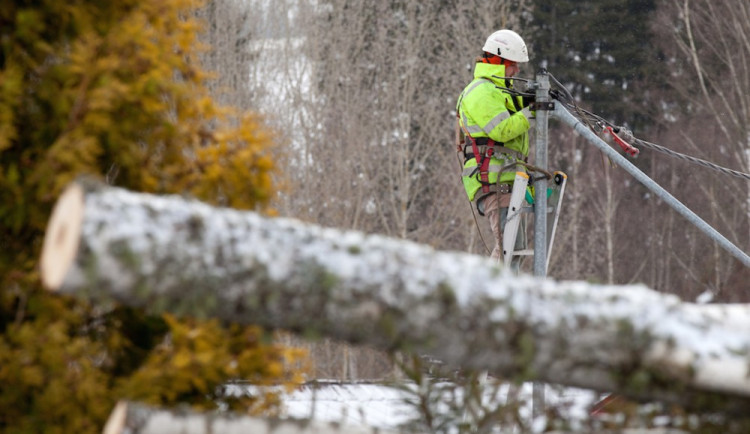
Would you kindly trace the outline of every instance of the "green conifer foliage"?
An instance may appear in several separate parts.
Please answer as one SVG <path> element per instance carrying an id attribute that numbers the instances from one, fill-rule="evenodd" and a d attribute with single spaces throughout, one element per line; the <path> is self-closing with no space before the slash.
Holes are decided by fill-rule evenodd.
<path id="1" fill-rule="evenodd" d="M 205 409 L 216 406 L 217 387 L 232 378 L 291 384 L 298 374 L 289 367 L 301 354 L 271 343 L 264 332 L 256 328 L 226 327 L 213 322 L 147 316 L 117 306 L 103 312 L 74 300 L 47 294 L 40 287 L 36 266 L 44 230 L 52 205 L 64 186 L 81 174 L 95 175 L 114 185 L 150 192 L 191 194 L 204 200 L 238 208 L 254 208 L 268 211 L 273 163 L 268 152 L 269 138 L 258 117 L 215 104 L 204 85 L 208 77 L 197 60 L 200 48 L 196 38 L 200 24 L 191 18 L 195 0 L 56 1 L 44 0 L 35 2 L 1 2 L 0 9 L 0 432 L 99 432 L 117 399 L 128 398 L 166 405 L 184 401 Z M 273 411 L 275 400 L 270 396 L 229 402 L 231 406 Z"/>
<path id="2" fill-rule="evenodd" d="M 660 67 L 661 55 L 656 47 L 650 27 L 656 6 L 653 0 L 566 1 L 536 1 L 531 26 L 533 33 L 527 37 L 531 47 L 531 63 L 546 68 L 578 97 L 586 107 L 620 124 L 646 126 L 649 122 L 649 91 L 666 82 Z"/>

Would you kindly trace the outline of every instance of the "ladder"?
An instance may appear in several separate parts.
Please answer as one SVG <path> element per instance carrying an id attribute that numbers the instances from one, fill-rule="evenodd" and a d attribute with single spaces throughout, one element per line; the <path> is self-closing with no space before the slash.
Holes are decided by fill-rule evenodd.
<path id="1" fill-rule="evenodd" d="M 516 173 L 503 234 L 503 255 L 505 267 L 510 267 L 514 257 L 534 255 L 534 250 L 527 248 L 516 250 L 516 241 L 523 214 L 535 212 L 532 196 L 527 200 L 527 188 L 529 181 L 529 174 L 520 171 Z M 547 243 L 547 262 L 545 266 L 549 266 L 550 253 L 552 248 L 567 180 L 567 176 L 564 172 L 556 171 L 548 188 L 548 207 L 546 211 L 552 218 L 547 218 Z"/>

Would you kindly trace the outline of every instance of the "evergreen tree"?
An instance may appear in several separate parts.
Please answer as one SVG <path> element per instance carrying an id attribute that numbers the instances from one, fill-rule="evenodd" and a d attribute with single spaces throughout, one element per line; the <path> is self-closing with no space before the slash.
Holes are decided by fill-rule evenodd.
<path id="1" fill-rule="evenodd" d="M 526 38 L 531 46 L 531 62 L 540 67 L 544 67 L 566 86 L 589 109 L 619 124 L 643 127 L 650 123 L 649 114 L 652 110 L 649 99 L 649 90 L 658 88 L 665 83 L 663 73 L 659 70 L 660 56 L 649 27 L 656 7 L 654 0 L 627 0 L 579 1 L 567 0 L 552 2 L 536 0 L 531 27 L 533 34 Z"/>
<path id="2" fill-rule="evenodd" d="M 44 230 L 53 203 L 65 185 L 81 174 L 97 176 L 112 184 L 138 190 L 163 193 L 183 193 L 235 207 L 266 209 L 271 192 L 270 177 L 273 165 L 267 153 L 268 140 L 258 119 L 250 114 L 243 115 L 214 102 L 205 87 L 206 76 L 196 59 L 198 23 L 191 18 L 194 0 L 100 2 L 83 0 L 72 2 L 4 2 L 0 8 L 0 252 L 0 432 L 99 432 L 117 399 L 135 399 L 162 405 L 185 402 L 208 409 L 217 405 L 217 387 L 233 377 L 281 383 L 295 378 L 284 362 L 297 354 L 264 341 L 264 332 L 256 328 L 224 327 L 215 322 L 146 316 L 119 306 L 105 311 L 95 310 L 78 301 L 48 294 L 40 288 L 36 265 Z M 272 397 L 251 402 L 229 402 L 233 406 L 274 407 Z"/>

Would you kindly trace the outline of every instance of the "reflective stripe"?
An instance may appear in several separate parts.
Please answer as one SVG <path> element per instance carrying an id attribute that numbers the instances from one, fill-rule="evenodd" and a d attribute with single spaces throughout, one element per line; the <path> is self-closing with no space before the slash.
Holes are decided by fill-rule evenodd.
<path id="1" fill-rule="evenodd" d="M 464 97 L 470 93 L 476 88 L 480 85 L 486 83 L 493 83 L 489 80 L 484 78 L 480 78 L 477 82 L 470 86 L 464 93 Z"/>
<path id="2" fill-rule="evenodd" d="M 512 115 L 507 110 L 497 115 L 486 124 L 483 130 L 488 136 L 492 130 L 496 127 L 503 121 L 507 119 Z"/>
<path id="3" fill-rule="evenodd" d="M 463 123 L 466 130 L 470 135 L 479 133 L 483 132 L 483 129 L 478 125 L 468 125 L 468 119 L 463 111 L 461 113 Z"/>
<path id="4" fill-rule="evenodd" d="M 489 80 L 485 78 L 480 78 L 464 91 L 461 96 L 458 105 L 458 109 L 461 115 L 461 119 L 464 127 L 467 133 L 472 134 L 476 134 L 485 131 L 477 125 L 469 125 L 468 119 L 462 107 L 463 98 L 473 91 L 479 86 L 486 83 L 494 84 Z"/>
<path id="5" fill-rule="evenodd" d="M 473 84 L 464 91 L 459 102 L 459 109 L 464 127 L 469 134 L 475 134 L 483 132 L 489 136 L 490 132 L 495 128 L 503 121 L 507 119 L 511 116 L 511 113 L 507 110 L 497 115 L 488 122 L 483 128 L 478 125 L 469 125 L 468 119 L 464 111 L 461 107 L 464 98 L 480 85 L 486 83 L 494 84 L 489 80 L 484 78 L 480 78 Z"/>

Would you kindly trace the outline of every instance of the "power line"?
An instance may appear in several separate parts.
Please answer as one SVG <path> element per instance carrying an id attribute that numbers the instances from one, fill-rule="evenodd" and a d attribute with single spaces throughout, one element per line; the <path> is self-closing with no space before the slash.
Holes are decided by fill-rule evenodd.
<path id="1" fill-rule="evenodd" d="M 631 141 L 639 145 L 664 154 L 673 157 L 716 171 L 725 175 L 741 178 L 750 181 L 750 174 L 724 167 L 712 162 L 672 150 L 663 146 L 646 141 L 633 136 L 631 132 L 625 128 L 614 124 L 598 115 L 578 107 L 574 98 L 567 88 L 550 74 L 553 81 L 562 91 L 562 93 L 557 94 L 557 99 L 575 113 L 577 118 L 594 132 L 598 134 L 601 132 L 596 129 L 594 125 L 600 126 L 600 130 L 607 126 L 611 126 L 616 132 L 625 131 L 628 136 L 624 141 Z"/>
<path id="2" fill-rule="evenodd" d="M 723 167 L 714 163 L 688 155 L 680 153 L 659 145 L 636 138 L 633 138 L 635 142 L 640 145 L 665 154 L 682 159 L 689 162 L 709 168 L 727 175 L 742 178 L 750 181 L 750 174 Z"/>

